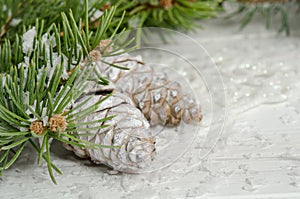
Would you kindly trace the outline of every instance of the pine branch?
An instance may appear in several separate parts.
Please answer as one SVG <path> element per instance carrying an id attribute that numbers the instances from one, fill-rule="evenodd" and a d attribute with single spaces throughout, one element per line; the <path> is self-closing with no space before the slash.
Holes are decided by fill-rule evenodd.
<path id="1" fill-rule="evenodd" d="M 238 3 L 238 9 L 232 13 L 227 16 L 227 18 L 237 17 L 241 17 L 241 24 L 240 28 L 242 29 L 248 25 L 252 20 L 254 15 L 259 14 L 263 17 L 265 18 L 265 20 L 266 28 L 270 28 L 272 21 L 273 16 L 278 15 L 280 15 L 281 19 L 281 27 L 279 28 L 279 32 L 285 32 L 287 36 L 288 35 L 290 34 L 290 29 L 289 24 L 288 13 L 291 8 L 297 6 L 299 6 L 299 1 L 297 0 L 238 0 L 235 2 L 227 1 L 230 3 Z"/>
<path id="2" fill-rule="evenodd" d="M 40 79 L 37 75 L 28 75 L 36 73 L 36 66 L 32 64 L 28 66 L 27 73 L 22 66 L 21 71 L 15 67 L 9 74 L 1 75 L 2 79 L 7 80 L 0 86 L 3 91 L 1 94 L 0 115 L 0 124 L 1 128 L 0 139 L 1 140 L 0 149 L 4 154 L 0 160 L 7 160 L 1 163 L 1 170 L 8 169 L 20 155 L 26 143 L 33 137 L 47 137 L 46 140 L 53 138 L 63 142 L 85 148 L 88 147 L 93 148 L 102 146 L 91 144 L 72 137 L 72 133 L 81 127 L 68 126 L 69 124 L 76 123 L 76 119 L 74 119 L 70 123 L 68 119 L 71 115 L 62 116 L 63 112 L 68 109 L 69 103 L 65 103 L 65 99 L 77 100 L 75 96 L 79 96 L 84 92 L 83 87 L 92 70 L 85 69 L 81 70 L 79 66 L 74 70 L 67 83 L 63 85 L 59 85 L 61 73 L 63 66 L 56 66 L 54 74 L 46 80 L 45 85 L 50 85 L 38 89 L 39 85 Z M 19 78 L 23 72 L 28 74 L 24 80 L 25 86 L 28 82 L 34 88 L 27 87 L 23 87 L 24 84 L 15 84 L 20 80 Z M 20 100 L 24 98 L 23 93 L 27 93 L 33 98 L 21 104 Z M 91 114 L 96 110 L 100 102 L 92 106 L 92 108 L 84 114 Z M 10 149 L 17 149 L 16 154 L 11 158 L 8 157 Z M 47 153 L 46 158 L 49 166 L 51 164 Z M 76 79 L 73 77 L 78 77 L 78 71 L 83 75 Z M 42 77 L 49 71 L 43 70 Z M 66 137 L 75 141 L 71 141 L 63 138 Z M 43 143 L 42 149 L 37 152 L 41 152 L 45 145 Z M 76 83 L 77 80 L 84 83 Z M 100 121 L 94 121 L 95 125 Z M 52 179 L 54 175 L 50 172 Z M 43 95 L 43 93 L 48 93 L 48 95 Z M 45 141 L 47 147 L 48 141 Z M 46 103 L 45 107 L 41 106 Z M 51 111 L 43 111 L 46 109 Z M 86 129 L 79 129 L 83 131 Z M 40 154 L 40 157 L 44 155 Z"/>
<path id="3" fill-rule="evenodd" d="M 120 29 L 136 29 L 136 42 L 138 47 L 144 38 L 143 32 L 139 28 L 148 27 L 159 27 L 184 31 L 194 31 L 197 29 L 203 27 L 199 24 L 199 20 L 201 20 L 217 16 L 218 6 L 218 0 L 132 0 L 134 1 L 124 0 L 117 1 L 115 0 L 111 0 L 108 6 L 112 5 L 116 5 L 118 8 L 114 20 L 110 29 L 109 30 L 110 32 L 114 32 L 117 25 L 121 19 Z"/>
<path id="4" fill-rule="evenodd" d="M 134 28 L 149 27 L 161 27 L 173 29 L 190 30 L 195 30 L 199 25 L 195 20 L 204 19 L 211 17 L 216 16 L 218 1 L 194 0 L 189 1 L 185 0 L 153 0 L 155 1 L 148 0 L 144 1 L 138 0 L 130 1 L 124 0 L 119 1 L 112 1 L 112 5 L 116 4 L 119 8 L 116 17 L 117 18 L 123 14 L 123 10 L 127 12 L 124 18 L 123 26 L 130 29 Z"/>
<path id="5" fill-rule="evenodd" d="M 61 12 L 68 13 L 69 9 L 73 11 L 73 15 L 76 21 L 80 21 L 78 20 L 85 17 L 84 1 L 80 0 L 46 0 L 48 1 L 40 0 L 29 1 L 25 0 L 1 0 L 0 5 L 1 14 L 0 19 L 0 27 L 2 27 L 2 34 L 0 34 L 0 44 L 3 38 L 13 38 L 15 35 L 15 33 L 22 34 L 23 32 L 23 26 L 27 27 L 34 26 L 37 18 L 45 21 L 44 27 L 49 27 L 52 23 L 59 24 L 61 23 Z M 100 1 L 90 1 L 89 4 L 88 13 L 89 17 L 95 13 L 97 9 L 103 7 L 109 0 L 102 0 Z"/>
<path id="6" fill-rule="evenodd" d="M 34 27 L 28 28 L 26 33 L 21 37 L 18 33 L 14 39 L 6 39 L 0 49 L 0 67 L 2 71 L 0 85 L 1 90 L 0 97 L 0 175 L 5 170 L 10 168 L 21 154 L 28 141 L 39 154 L 38 162 L 44 159 L 47 163 L 50 176 L 53 182 L 56 183 L 52 169 L 59 173 L 61 173 L 51 162 L 49 140 L 54 139 L 73 146 L 96 149 L 103 147 L 113 147 L 90 143 L 77 138 L 77 131 L 83 132 L 91 130 L 85 123 L 80 125 L 79 121 L 83 116 L 88 115 L 96 111 L 103 101 L 107 99 L 109 95 L 83 111 L 78 111 L 78 107 L 72 107 L 72 102 L 86 94 L 87 85 L 91 76 L 95 71 L 93 67 L 93 49 L 100 52 L 100 56 L 109 56 L 116 52 L 126 52 L 126 45 L 112 45 L 115 39 L 115 34 L 111 35 L 110 40 L 101 46 L 101 41 L 108 37 L 107 32 L 116 10 L 115 6 L 105 11 L 100 20 L 98 28 L 90 28 L 88 1 L 85 0 L 85 7 L 84 20 L 76 19 L 74 12 L 70 10 L 68 14 L 62 13 L 60 21 L 47 27 L 44 20 L 36 20 Z M 101 124 L 112 117 L 88 122 L 94 124 L 98 130 L 107 126 Z M 41 147 L 36 146 L 34 138 L 42 138 L 43 142 Z M 108 81 L 101 77 L 99 82 L 107 85 Z M 15 152 L 13 156 L 9 156 L 11 152 Z M 111 47 L 111 51 L 106 50 Z"/>

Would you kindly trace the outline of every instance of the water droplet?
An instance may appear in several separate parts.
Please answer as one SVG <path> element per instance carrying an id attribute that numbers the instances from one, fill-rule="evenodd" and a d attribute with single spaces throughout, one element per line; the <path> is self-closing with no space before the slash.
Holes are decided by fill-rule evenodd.
<path id="1" fill-rule="evenodd" d="M 177 97 L 178 93 L 178 91 L 174 90 L 175 91 L 171 91 L 172 98 L 173 97 Z"/>
<path id="2" fill-rule="evenodd" d="M 142 110 L 144 107 L 144 102 L 140 102 L 139 105 L 139 106 Z"/>
<path id="3" fill-rule="evenodd" d="M 155 94 L 154 99 L 155 102 L 158 102 L 161 98 L 161 94 L 159 93 L 157 94 Z"/>
<path id="4" fill-rule="evenodd" d="M 178 106 L 174 106 L 176 107 L 174 109 L 176 113 L 177 113 L 182 109 Z"/>

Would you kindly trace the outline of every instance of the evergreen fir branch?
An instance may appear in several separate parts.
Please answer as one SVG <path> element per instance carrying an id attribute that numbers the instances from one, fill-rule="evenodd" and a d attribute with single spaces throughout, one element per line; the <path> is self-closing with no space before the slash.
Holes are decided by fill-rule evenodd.
<path id="1" fill-rule="evenodd" d="M 208 19 L 206 18 L 216 17 L 219 10 L 218 4 L 219 0 L 135 0 L 131 1 L 127 0 L 110 0 L 106 7 L 109 8 L 112 4 L 118 7 L 113 21 L 109 29 L 110 34 L 114 33 L 117 26 L 120 30 L 127 29 L 136 29 L 136 45 L 139 46 L 142 40 L 143 35 L 141 35 L 142 32 L 138 29 L 145 27 L 160 27 L 179 30 L 184 31 L 193 31 L 197 29 L 203 27 L 199 24 L 199 20 Z"/>
<path id="2" fill-rule="evenodd" d="M 114 7 L 106 11 L 100 19 L 101 23 L 97 29 L 90 29 L 88 14 L 88 1 L 85 0 L 85 5 L 84 24 L 82 27 L 82 19 L 76 20 L 74 12 L 70 11 L 69 14 L 62 13 L 60 23 L 54 23 L 47 28 L 46 22 L 42 20 L 36 20 L 35 28 L 24 28 L 24 30 L 29 30 L 35 33 L 34 39 L 31 47 L 25 46 L 23 37 L 17 34 L 14 40 L 6 39 L 4 43 L 0 46 L 0 56 L 8 63 L 0 61 L 0 70 L 2 71 L 0 85 L 1 90 L 0 94 L 0 174 L 11 166 L 17 159 L 21 155 L 25 145 L 29 142 L 38 153 L 38 162 L 40 165 L 42 158 L 46 161 L 48 168 L 49 174 L 53 182 L 56 183 L 54 176 L 53 169 L 57 172 L 62 173 L 51 162 L 49 140 L 54 139 L 67 144 L 84 148 L 117 147 L 111 146 L 96 145 L 77 138 L 77 131 L 83 132 L 91 129 L 89 128 L 82 128 L 78 122 L 81 118 L 94 112 L 104 100 L 108 99 L 111 95 L 108 95 L 98 102 L 87 109 L 80 111 L 78 107 L 72 107 L 70 103 L 85 94 L 85 90 L 94 70 L 92 65 L 93 61 L 89 53 L 104 39 L 108 37 L 107 32 L 113 19 L 116 8 Z M 112 46 L 115 37 L 110 37 L 111 41 L 101 50 L 105 51 L 109 47 L 114 49 L 111 52 L 126 52 L 126 45 L 121 45 L 121 48 L 117 45 Z M 103 125 L 103 121 L 111 119 L 111 117 L 89 122 L 96 125 L 95 129 L 107 128 L 107 125 Z M 42 138 L 43 140 L 41 147 L 37 146 L 34 141 L 35 138 Z M 109 82 L 102 77 L 99 83 L 107 84 Z M 108 50 L 105 55 L 109 57 L 110 53 Z M 12 157 L 8 154 L 15 152 Z"/>
<path id="3" fill-rule="evenodd" d="M 273 1 L 263 0 L 259 1 L 245 0 L 237 0 L 236 2 L 228 1 L 229 3 L 234 4 L 238 3 L 238 9 L 228 15 L 227 18 L 238 17 L 242 18 L 241 19 L 241 24 L 240 28 L 242 29 L 248 25 L 252 20 L 255 14 L 259 14 L 263 17 L 265 17 L 265 20 L 266 28 L 269 29 L 271 25 L 272 21 L 272 17 L 276 15 L 280 15 L 281 19 L 281 27 L 279 28 L 279 32 L 285 32 L 287 36 L 288 35 L 290 34 L 290 31 L 288 15 L 288 10 L 293 6 L 299 4 L 299 1 L 294 0 L 278 1 Z"/>
<path id="4" fill-rule="evenodd" d="M 8 158 L 8 153 L 6 153 L 1 158 L 1 160 L 8 160 L 9 162 L 5 161 L 1 166 L 2 170 L 8 169 L 20 155 L 27 141 L 34 137 L 32 134 L 36 134 L 36 136 L 44 136 L 44 140 L 39 155 L 39 160 L 44 155 L 40 153 L 42 152 L 45 146 L 47 152 L 46 159 L 50 176 L 55 184 L 55 181 L 51 167 L 49 154 L 48 141 L 49 138 L 53 138 L 65 143 L 86 148 L 104 147 L 105 146 L 92 144 L 78 139 L 77 138 L 62 132 L 51 130 L 51 122 L 50 125 L 48 120 L 46 124 L 39 119 L 50 118 L 54 115 L 43 115 L 43 112 L 37 113 L 32 107 L 28 109 L 29 104 L 24 105 L 21 107 L 12 106 L 11 108 L 7 108 L 2 104 L 0 104 L 0 121 L 4 120 L 9 125 L 20 129 L 20 132 L 13 132 L 5 126 L 1 126 L 0 140 L 4 140 L 6 138 L 10 138 L 8 142 L 0 143 L 0 151 L 7 151 L 18 147 L 17 153 L 12 158 Z M 11 99 L 9 97 L 18 97 L 10 90 L 14 89 L 15 85 L 10 83 L 11 81 L 10 75 L 19 72 L 15 67 L 13 72 L 4 76 L 6 80 L 2 86 L 7 88 L 3 91 L 4 99 L 4 103 Z M 37 121 L 42 123 L 41 127 L 46 129 L 39 134 L 37 130 L 31 128 L 31 125 Z M 71 93 L 82 86 L 79 84 L 74 84 L 76 79 L 73 79 L 70 89 Z M 54 73 L 53 75 L 48 81 L 52 82 L 55 86 L 60 81 Z M 69 104 L 61 100 L 61 102 L 56 104 L 61 108 L 61 111 L 65 110 Z M 16 112 L 20 109 L 28 116 L 31 115 L 29 118 L 19 117 Z M 49 94 L 44 96 L 41 100 L 41 102 L 45 101 L 48 102 L 53 98 L 47 98 L 52 95 Z M 72 132 L 77 130 L 82 131 L 87 130 L 82 128 L 71 126 Z M 61 88 L 56 87 L 56 89 L 54 97 L 56 98 L 59 93 L 58 90 L 64 87 L 64 85 L 60 85 Z M 94 109 L 89 109 L 88 111 L 84 111 L 84 114 L 90 114 L 96 110 Z M 31 74 L 35 71 L 35 67 L 30 65 L 27 70 L 31 70 Z M 11 120 L 4 114 L 8 114 L 15 117 L 15 119 Z M 24 123 L 23 127 L 18 126 L 19 122 Z M 27 87 L 26 86 L 22 92 L 28 92 Z M 99 125 L 98 129 L 107 127 Z M 38 77 L 35 77 L 35 82 L 39 81 Z M 17 105 L 17 101 L 13 101 L 13 105 Z M 103 118 L 103 122 L 111 118 Z M 63 66 L 57 66 L 56 69 L 58 70 Z M 49 90 L 49 87 L 45 87 L 44 90 Z M 102 121 L 98 120 L 93 123 L 98 123 Z M 73 141 L 62 138 L 67 137 Z M 70 122 L 66 119 L 66 125 Z M 71 121 L 76 123 L 76 119 Z M 99 105 L 103 100 L 96 104 Z M 81 116 L 83 113 L 78 112 Z M 64 99 L 63 95 L 60 99 Z M 35 98 L 33 102 L 37 102 Z M 42 106 L 39 110 L 43 110 Z M 86 74 L 85 71 L 80 71 L 82 72 Z M 87 82 L 86 80 L 81 82 Z M 34 112 L 34 114 L 28 114 Z M 66 126 L 66 128 L 71 128 Z M 60 114 L 63 112 L 57 113 Z M 22 132 L 21 129 L 24 129 Z M 51 88 L 52 91 L 53 86 Z"/>
<path id="5" fill-rule="evenodd" d="M 70 11 L 68 15 L 62 13 L 61 27 L 56 24 L 52 24 L 44 31 L 44 20 L 36 20 L 35 29 L 37 33 L 34 42 L 32 51 L 28 54 L 22 52 L 23 46 L 22 42 L 19 41 L 23 39 L 22 36 L 16 35 L 16 38 L 12 40 L 6 40 L 0 47 L 0 72 L 4 72 L 9 70 L 11 66 L 16 65 L 24 61 L 24 57 L 28 57 L 32 60 L 35 60 L 36 66 L 41 66 L 46 65 L 48 60 L 50 60 L 51 67 L 53 67 L 53 58 L 54 54 L 61 58 L 65 57 L 69 60 L 74 60 L 75 62 L 71 61 L 67 62 L 67 69 L 70 70 L 84 58 L 87 58 L 90 51 L 97 47 L 101 41 L 109 37 L 111 41 L 104 46 L 101 53 L 104 56 L 111 56 L 115 55 L 114 52 L 120 52 L 124 53 L 130 51 L 136 47 L 126 48 L 133 43 L 133 40 L 120 45 L 115 45 L 116 37 L 116 33 L 121 23 L 116 27 L 115 32 L 111 35 L 107 34 L 107 32 L 113 19 L 114 14 L 117 10 L 115 6 L 110 9 L 105 11 L 102 17 L 98 19 L 101 25 L 96 29 L 92 29 L 87 32 L 85 27 L 89 27 L 89 22 L 85 21 L 86 26 L 78 26 L 72 11 Z M 47 48 L 45 43 L 41 42 L 43 36 L 50 40 L 49 47 L 49 54 L 47 58 Z M 104 85 L 108 82 L 103 81 Z M 44 32 L 47 32 L 43 35 L 40 35 Z M 81 49 L 77 48 L 81 45 Z M 105 49 L 113 49 L 110 51 Z"/>
<path id="6" fill-rule="evenodd" d="M 40 0 L 29 1 L 25 0 L 1 0 L 0 3 L 1 16 L 0 17 L 0 26 L 2 34 L 0 34 L 0 44 L 3 40 L 3 38 L 8 38 L 12 39 L 16 33 L 20 35 L 23 33 L 23 26 L 27 27 L 34 26 L 37 18 L 44 21 L 44 27 L 49 27 L 54 23 L 61 26 L 61 18 L 60 14 L 63 12 L 67 14 L 69 10 L 72 10 L 75 21 L 79 21 L 80 18 L 85 18 L 86 15 L 84 1 L 80 0 L 46 0 L 48 1 Z M 97 10 L 105 5 L 109 0 L 102 0 L 100 1 L 89 1 L 88 12 L 88 16 L 91 17 Z"/>
<path id="7" fill-rule="evenodd" d="M 119 18 L 123 13 L 123 11 L 126 11 L 123 24 L 127 28 L 132 29 L 144 27 L 161 27 L 174 29 L 189 30 L 194 30 L 199 26 L 196 20 L 203 19 L 216 16 L 216 12 L 218 9 L 218 1 L 214 0 L 206 1 L 208 0 L 195 0 L 191 1 L 183 0 L 175 0 L 171 1 L 157 0 L 152 1 L 150 0 L 143 1 L 139 0 L 130 1 L 124 0 L 119 1 L 112 1 L 112 5 L 117 4 L 119 8 L 117 13 L 116 18 Z"/>
<path id="8" fill-rule="evenodd" d="M 5 123 L 13 128 L 16 128 L 20 130 L 19 132 L 13 132 L 6 126 L 1 126 L 1 135 L 0 139 L 3 140 L 3 137 L 10 138 L 8 143 L 0 143 L 0 150 L 5 151 L 10 150 L 14 148 L 18 148 L 17 153 L 11 158 L 0 158 L 9 160 L 9 162 L 0 166 L 4 169 L 2 170 L 8 169 L 21 153 L 24 147 L 26 142 L 32 137 L 32 132 L 38 136 L 46 136 L 53 135 L 48 133 L 49 129 L 45 128 L 51 128 L 51 124 L 44 124 L 44 121 L 40 121 L 40 119 L 49 118 L 53 117 L 53 115 L 43 115 L 42 111 L 38 112 L 32 110 L 36 107 L 28 108 L 29 104 L 21 105 L 14 99 L 11 107 L 4 107 L 10 99 L 19 98 L 18 93 L 13 92 L 11 91 L 15 89 L 19 90 L 19 88 L 14 88 L 23 85 L 17 85 L 13 84 L 15 81 L 18 82 L 15 78 L 13 82 L 11 76 L 18 73 L 17 67 L 13 69 L 10 74 L 3 75 L 5 80 L 6 80 L 2 86 L 3 93 L 4 99 L 0 106 L 0 121 L 5 121 Z M 57 85 L 61 79 L 57 79 L 55 74 L 46 81 L 54 82 L 52 84 Z M 38 120 L 42 124 L 41 129 L 34 129 L 31 125 Z M 35 97 L 39 95 L 32 93 L 37 91 L 36 89 L 29 91 L 26 86 L 21 93 L 31 92 L 30 94 Z M 34 74 L 36 67 L 31 65 L 28 66 L 29 73 Z M 49 95 L 47 95 L 41 99 L 41 102 L 46 101 L 47 103 L 50 99 L 48 97 Z M 44 87 L 43 90 L 49 90 L 50 88 L 52 92 L 55 86 L 49 85 L 52 87 Z M 76 89 L 77 84 L 70 87 L 71 91 Z M 58 89 L 58 85 L 53 93 L 55 98 Z M 35 76 L 33 81 L 38 82 L 39 80 L 37 76 Z M 49 158 L 47 158 L 48 167 L 50 172 L 51 172 L 49 165 Z M 64 105 L 63 109 L 67 108 L 68 103 Z M 89 147 L 86 143 L 80 146 Z M 56 69 L 58 70 L 63 66 L 57 66 Z M 55 136 L 50 136 L 53 138 L 58 138 Z M 53 178 L 52 173 L 50 173 L 52 179 Z M 36 98 L 32 101 L 36 102 Z M 61 124 L 61 128 L 63 128 L 63 124 Z M 25 129 L 27 133 L 23 133 Z M 32 77 L 27 76 L 27 79 Z M 32 84 L 37 86 L 37 83 Z M 43 128 L 47 129 L 44 132 Z M 39 110 L 43 109 L 41 106 Z M 18 124 L 25 124 L 21 126 Z M 22 112 L 21 116 L 18 115 Z M 44 71 L 45 74 L 48 71 Z M 37 118 L 37 114 L 40 114 Z M 59 85 L 62 87 L 64 85 Z M 66 126 L 68 121 L 66 121 Z M 5 116 L 9 115 L 10 117 Z M 57 139 L 61 141 L 61 139 Z"/>

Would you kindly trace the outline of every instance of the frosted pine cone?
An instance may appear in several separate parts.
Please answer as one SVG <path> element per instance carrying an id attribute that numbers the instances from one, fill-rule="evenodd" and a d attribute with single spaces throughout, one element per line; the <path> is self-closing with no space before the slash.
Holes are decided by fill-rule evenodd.
<path id="1" fill-rule="evenodd" d="M 202 117 L 201 112 L 199 107 L 193 98 L 187 94 L 183 92 L 181 85 L 177 82 L 169 81 L 167 74 L 161 72 L 157 72 L 150 66 L 143 63 L 141 56 L 134 57 L 127 54 L 124 55 L 110 58 L 106 61 L 125 67 L 130 68 L 130 70 L 121 70 L 104 64 L 98 61 L 98 68 L 99 72 L 107 76 L 115 85 L 115 89 L 130 96 L 136 107 L 140 109 L 149 121 L 151 125 L 178 125 L 182 120 L 188 123 L 192 121 L 200 121 Z"/>
<path id="2" fill-rule="evenodd" d="M 82 158 L 90 157 L 93 162 L 100 164 L 104 164 L 111 167 L 116 170 L 131 172 L 141 168 L 147 167 L 153 159 L 155 154 L 155 140 L 150 131 L 148 122 L 140 111 L 140 110 L 135 107 L 130 98 L 123 94 L 115 92 L 115 94 L 100 104 L 100 106 L 93 114 L 86 117 L 80 122 L 88 122 L 98 120 L 112 116 L 117 116 L 112 119 L 104 122 L 85 126 L 84 128 L 90 128 L 105 125 L 110 125 L 107 127 L 87 132 L 93 135 L 84 136 L 79 132 L 79 138 L 94 143 L 109 146 L 121 146 L 118 148 L 83 149 L 78 147 L 65 146 L 70 150 L 74 151 L 76 155 Z M 85 96 L 76 101 L 74 106 L 90 98 L 90 100 L 77 111 L 83 110 L 105 97 L 97 92 L 93 94 Z"/>

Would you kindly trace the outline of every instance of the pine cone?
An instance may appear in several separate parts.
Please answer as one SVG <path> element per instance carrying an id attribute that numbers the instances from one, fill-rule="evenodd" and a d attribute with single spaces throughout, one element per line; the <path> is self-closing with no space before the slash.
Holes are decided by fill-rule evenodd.
<path id="1" fill-rule="evenodd" d="M 201 121 L 201 112 L 199 107 L 193 98 L 187 94 L 183 92 L 181 85 L 178 82 L 170 81 L 165 73 L 161 72 L 157 72 L 150 66 L 143 63 L 141 56 L 134 57 L 127 54 L 110 58 L 105 61 L 121 66 L 129 68 L 131 70 L 122 70 L 104 64 L 99 61 L 97 63 L 99 72 L 109 78 L 115 85 L 115 89 L 120 92 L 130 96 L 136 107 L 140 109 L 151 125 L 178 125 L 182 120 L 188 123 L 192 121 Z"/>
<path id="2" fill-rule="evenodd" d="M 78 147 L 66 146 L 67 149 L 74 151 L 76 155 L 82 158 L 90 157 L 93 162 L 100 164 L 104 164 L 111 167 L 116 170 L 130 172 L 138 170 L 136 169 L 147 167 L 153 159 L 155 154 L 155 140 L 150 131 L 148 122 L 140 111 L 135 107 L 130 98 L 123 94 L 116 92 L 115 94 L 100 104 L 100 106 L 93 114 L 86 117 L 80 122 L 88 122 L 97 120 L 116 115 L 113 119 L 104 122 L 100 124 L 87 125 L 82 128 L 90 128 L 105 125 L 110 125 L 108 127 L 86 132 L 85 133 L 93 134 L 88 136 L 84 135 L 80 132 L 78 132 L 79 138 L 96 144 L 111 146 L 120 146 L 120 148 L 83 149 Z M 101 90 L 93 94 L 89 94 L 76 101 L 74 107 L 89 98 L 91 99 L 81 107 L 78 111 L 83 110 L 100 100 L 106 95 L 102 95 Z"/>

